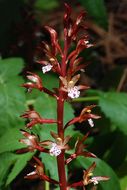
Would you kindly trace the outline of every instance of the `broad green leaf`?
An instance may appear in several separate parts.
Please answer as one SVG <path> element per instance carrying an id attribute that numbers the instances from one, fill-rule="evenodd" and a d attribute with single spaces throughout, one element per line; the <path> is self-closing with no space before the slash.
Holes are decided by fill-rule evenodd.
<path id="1" fill-rule="evenodd" d="M 5 152 L 7 153 L 0 154 L 0 164 L 1 162 L 0 171 L 0 190 L 2 187 L 2 185 L 3 187 L 6 179 L 6 177 L 9 171 L 9 169 L 13 163 L 14 163 L 16 159 L 14 154 L 13 153 Z"/>
<path id="2" fill-rule="evenodd" d="M 107 28 L 108 21 L 106 9 L 105 5 L 104 0 L 79 0 L 81 3 L 85 8 L 88 12 L 89 15 L 92 16 L 96 23 L 100 25 L 105 28 Z"/>
<path id="3" fill-rule="evenodd" d="M 96 168 L 94 172 L 93 171 L 94 176 L 106 176 L 110 177 L 110 180 L 109 180 L 105 182 L 100 182 L 99 185 L 98 190 L 110 190 L 108 189 L 116 190 L 120 190 L 120 185 L 117 177 L 115 173 L 110 166 L 103 161 L 98 158 L 95 159 L 89 158 L 78 157 L 77 160 L 78 164 L 79 162 L 80 167 L 83 167 L 83 169 L 87 169 L 95 160 L 96 164 Z"/>
<path id="4" fill-rule="evenodd" d="M 126 134 L 127 134 L 127 94 L 125 93 L 107 92 L 109 93 L 100 93 L 99 104 L 101 108 L 101 109 L 108 118 L 122 131 Z"/>
<path id="5" fill-rule="evenodd" d="M 24 61 L 20 58 L 9 58 L 5 59 L 1 59 L 0 62 L 0 83 L 2 84 L 7 82 L 8 81 L 12 80 L 12 77 L 16 76 L 20 73 L 21 73 L 22 70 L 24 65 Z"/>
<path id="6" fill-rule="evenodd" d="M 42 0 L 44 1 L 40 0 L 36 0 L 35 4 L 35 8 L 42 10 L 51 10 L 57 7 L 58 5 L 58 1 L 56 0 Z"/>
<path id="7" fill-rule="evenodd" d="M 58 180 L 58 175 L 57 162 L 57 158 L 55 156 L 51 156 L 51 155 L 45 153 L 41 153 L 40 156 L 42 160 L 42 161 L 45 165 L 45 169 L 47 173 L 48 176 L 50 173 L 51 178 L 56 179 L 54 180 Z"/>
<path id="8" fill-rule="evenodd" d="M 16 150 L 24 147 L 24 144 L 20 143 L 19 140 L 19 139 L 23 138 L 23 137 L 20 132 L 18 128 L 14 128 L 10 129 L 4 132 L 6 133 L 0 138 L 0 153 L 6 152 L 9 151 L 14 151 Z"/>
<path id="9" fill-rule="evenodd" d="M 11 59 L 0 60 L 0 103 L 0 107 L 3 109 L 0 109 L 0 134 L 4 134 L 3 133 L 6 128 L 15 127 L 17 124 L 19 127 L 20 123 L 22 125 L 23 123 L 21 122 L 22 120 L 19 116 L 23 111 L 25 108 L 25 95 L 20 86 L 23 82 L 23 79 L 19 76 L 18 75 L 21 71 L 23 67 L 23 63 L 22 59 L 15 58 L 11 58 Z"/>
<path id="10" fill-rule="evenodd" d="M 121 190 L 126 190 L 127 188 L 127 175 L 125 176 L 124 177 L 120 179 L 120 182 Z"/>
<path id="11" fill-rule="evenodd" d="M 25 108 L 25 95 L 20 88 L 22 88 L 18 86 L 20 85 L 14 85 L 11 83 L 6 83 L 8 84 L 0 85 L 0 99 L 1 99 L 0 103 L 0 107 L 2 107 L 2 109 L 0 111 L 0 124 L 1 128 L 5 129 L 6 128 L 10 128 L 11 125 L 12 129 L 14 127 L 17 125 L 17 128 L 19 125 L 23 125 L 22 119 L 19 117 L 24 110 Z M 16 77 L 12 79 L 14 79 L 18 81 L 19 82 L 23 81 L 22 80 L 18 80 L 18 77 Z"/>
<path id="12" fill-rule="evenodd" d="M 52 73 L 53 74 L 48 73 L 50 74 L 43 74 L 39 73 L 40 76 L 42 76 L 43 85 L 47 88 L 51 90 L 53 90 L 53 88 L 58 88 L 59 86 L 59 79 L 58 81 L 59 77 L 58 76 Z"/>
<path id="13" fill-rule="evenodd" d="M 6 185 L 9 185 L 15 178 L 22 170 L 26 165 L 27 163 L 32 157 L 34 153 L 27 153 L 20 155 L 16 155 L 16 162 L 15 162 L 11 171 L 8 176 L 6 183 Z"/>
<path id="14" fill-rule="evenodd" d="M 0 190 L 3 186 L 3 189 L 5 189 L 5 186 L 4 185 L 6 181 L 6 185 L 10 184 L 21 171 L 26 165 L 27 163 L 32 157 L 34 153 L 29 153 L 17 155 L 12 153 L 6 152 L 7 153 L 0 154 L 0 161 L 1 165 L 0 170 Z"/>

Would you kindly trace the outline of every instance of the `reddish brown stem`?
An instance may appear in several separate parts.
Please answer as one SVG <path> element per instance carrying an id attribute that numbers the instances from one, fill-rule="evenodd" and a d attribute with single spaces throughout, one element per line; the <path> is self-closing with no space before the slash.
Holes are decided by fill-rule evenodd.
<path id="1" fill-rule="evenodd" d="M 61 81 L 60 80 L 59 91 L 59 96 L 57 100 L 57 128 L 59 137 L 63 140 L 64 140 L 64 126 L 63 122 L 64 114 L 64 93 L 61 89 L 61 88 L 63 85 Z M 62 152 L 57 158 L 58 174 L 59 176 L 60 190 L 67 190 L 66 174 L 65 169 L 65 160 L 64 155 L 65 151 L 63 149 Z M 61 71 L 63 77 L 66 76 L 66 60 L 68 47 L 66 39 L 65 42 L 63 54 L 62 60 Z"/>
<path id="2" fill-rule="evenodd" d="M 61 90 L 59 93 L 59 97 L 57 101 L 57 111 L 58 127 L 58 134 L 60 138 L 64 139 L 64 133 L 63 124 L 64 108 L 64 102 L 63 93 Z M 66 180 L 65 165 L 64 154 L 64 149 L 62 152 L 57 158 L 58 171 L 59 177 L 60 186 L 60 190 L 66 190 L 67 188 L 66 189 L 67 185 Z M 61 87 L 61 84 L 60 85 Z"/>

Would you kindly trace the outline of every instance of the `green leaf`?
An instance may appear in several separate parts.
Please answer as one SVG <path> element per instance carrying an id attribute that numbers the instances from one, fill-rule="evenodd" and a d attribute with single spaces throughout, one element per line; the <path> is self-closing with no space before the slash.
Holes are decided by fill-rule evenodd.
<path id="1" fill-rule="evenodd" d="M 4 132 L 6 133 L 0 138 L 0 153 L 6 152 L 9 151 L 14 151 L 16 150 L 24 147 L 24 144 L 20 143 L 19 140 L 19 139 L 23 138 L 23 137 L 20 132 L 18 128 L 14 128 L 10 129 Z"/>
<path id="2" fill-rule="evenodd" d="M 23 82 L 23 79 L 19 76 L 17 76 L 21 71 L 23 67 L 23 60 L 18 58 L 9 58 L 11 59 L 0 60 L 1 67 L 0 68 L 0 107 L 3 109 L 0 109 L 0 135 L 4 133 L 5 128 L 10 128 L 10 126 L 13 127 L 23 125 L 22 119 L 18 116 L 24 111 L 25 108 L 25 105 L 26 99 L 24 91 L 22 90 L 20 86 Z"/>
<path id="3" fill-rule="evenodd" d="M 107 14 L 105 5 L 104 0 L 79 0 L 84 7 L 85 7 L 88 12 L 89 15 L 91 15 L 96 23 L 105 28 L 107 28 L 108 22 Z"/>
<path id="4" fill-rule="evenodd" d="M 83 169 L 87 169 L 95 160 L 96 164 L 96 168 L 94 172 L 93 171 L 95 177 L 96 176 L 107 176 L 111 178 L 108 181 L 104 182 L 100 182 L 99 185 L 98 190 L 100 189 L 102 190 L 106 190 L 110 189 L 115 190 L 120 190 L 120 185 L 117 177 L 115 173 L 109 165 L 108 165 L 103 161 L 98 158 L 97 159 L 87 158 L 84 159 L 83 157 L 79 157 L 78 156 L 77 161 Z"/>
<path id="5" fill-rule="evenodd" d="M 126 134 L 127 134 L 127 94 L 125 93 L 107 92 L 109 93 L 100 93 L 100 95 L 99 104 L 101 108 L 104 113 L 112 122 L 113 123 L 122 131 Z"/>
<path id="6" fill-rule="evenodd" d="M 58 78 L 59 80 L 58 76 L 52 73 L 53 74 L 48 73 L 50 74 L 45 75 L 47 74 L 41 74 L 42 76 L 43 85 L 48 88 L 48 89 L 53 90 L 53 88 L 58 88 L 59 86 L 59 82 Z M 40 73 L 39 74 L 40 76 Z"/>
<path id="7" fill-rule="evenodd" d="M 58 1 L 56 0 L 42 0 L 44 1 L 40 0 L 36 0 L 35 4 L 35 8 L 42 10 L 51 10 L 57 7 L 58 5 Z"/>
<path id="8" fill-rule="evenodd" d="M 124 177 L 120 179 L 121 190 L 126 190 L 127 188 L 127 175 L 125 176 Z"/>
<path id="9" fill-rule="evenodd" d="M 48 176 L 50 173 L 51 178 L 56 179 L 54 180 L 58 180 L 58 173 L 57 164 L 57 160 L 55 156 L 51 156 L 51 155 L 45 153 L 41 153 L 40 156 L 42 160 L 42 161 L 45 165 L 45 169 L 47 173 Z"/>
<path id="10" fill-rule="evenodd" d="M 22 68 L 23 70 L 24 63 L 23 59 L 19 58 L 9 58 L 5 59 L 1 59 L 0 62 L 0 83 L 6 83 L 8 81 L 12 80 L 12 77 L 17 76 L 20 72 L 21 74 Z"/>
<path id="11" fill-rule="evenodd" d="M 0 161 L 1 165 L 0 170 L 0 189 L 3 185 L 4 187 L 4 185 L 6 178 L 7 175 L 9 171 L 9 169 L 11 166 L 15 161 L 15 159 L 16 159 L 14 154 L 7 152 L 3 154 L 0 154 Z"/>
<path id="12" fill-rule="evenodd" d="M 3 186 L 4 186 L 5 189 L 4 183 L 5 183 L 6 180 L 6 185 L 9 185 L 21 171 L 26 165 L 27 163 L 32 157 L 34 153 L 29 153 L 17 155 L 12 153 L 6 152 L 7 153 L 0 154 L 0 163 L 2 163 L 0 169 L 0 187 Z"/>
<path id="13" fill-rule="evenodd" d="M 13 127 L 21 125 L 23 125 L 22 119 L 19 117 L 21 114 L 25 109 L 25 95 L 22 91 L 18 85 L 16 86 L 11 83 L 6 83 L 8 84 L 0 85 L 0 99 L 1 99 L 0 103 L 0 107 L 2 107 L 2 109 L 0 111 L 0 123 L 1 129 L 4 128 L 10 128 L 10 126 Z M 12 78 L 20 82 L 22 81 L 17 79 L 19 78 L 18 77 L 14 77 L 16 78 Z M 6 116 L 6 120 L 5 118 Z"/>
<path id="14" fill-rule="evenodd" d="M 16 155 L 16 161 L 11 171 L 8 176 L 6 183 L 6 185 L 9 185 L 15 178 L 22 170 L 26 165 L 27 163 L 32 157 L 34 153 L 27 153 L 20 155 Z"/>

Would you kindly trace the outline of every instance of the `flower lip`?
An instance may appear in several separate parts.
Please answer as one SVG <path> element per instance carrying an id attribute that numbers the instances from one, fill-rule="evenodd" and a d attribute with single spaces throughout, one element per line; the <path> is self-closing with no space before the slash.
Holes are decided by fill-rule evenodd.
<path id="1" fill-rule="evenodd" d="M 91 127 L 94 127 L 94 123 L 92 119 L 90 119 L 92 118 L 88 119 L 88 122 Z"/>
<path id="2" fill-rule="evenodd" d="M 50 152 L 49 150 L 51 156 L 56 156 L 56 157 L 60 155 L 61 154 L 61 150 L 59 146 L 55 143 L 52 143 L 51 146 Z"/>
<path id="3" fill-rule="evenodd" d="M 42 67 L 42 72 L 44 73 L 49 72 L 52 68 L 53 66 L 50 64 L 48 64 Z"/>
<path id="4" fill-rule="evenodd" d="M 68 89 L 68 97 L 73 98 L 71 99 L 75 98 L 78 98 L 80 96 L 80 92 L 78 88 L 78 86 L 74 86 L 73 88 Z"/>

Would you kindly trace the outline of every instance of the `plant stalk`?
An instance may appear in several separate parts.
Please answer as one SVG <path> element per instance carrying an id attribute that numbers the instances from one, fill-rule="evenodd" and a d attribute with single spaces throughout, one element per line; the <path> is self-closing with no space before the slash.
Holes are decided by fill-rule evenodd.
<path id="1" fill-rule="evenodd" d="M 58 134 L 61 139 L 64 140 L 64 122 L 63 124 L 64 116 L 64 93 L 61 89 L 61 88 L 63 85 L 61 81 L 60 80 L 59 91 L 59 96 L 57 100 L 57 123 L 58 121 L 57 126 Z M 57 157 L 58 174 L 59 176 L 60 190 L 67 190 L 66 174 L 65 169 L 65 160 L 64 156 L 65 154 L 65 150 L 62 150 L 61 154 Z M 65 41 L 64 48 L 64 50 L 62 60 L 61 71 L 63 72 L 61 72 L 63 77 L 66 76 L 66 60 L 68 47 L 67 46 L 67 41 Z"/>
<path id="2" fill-rule="evenodd" d="M 61 139 L 64 140 L 64 128 L 63 124 L 64 108 L 64 102 L 63 93 L 61 90 L 59 93 L 59 97 L 57 101 L 57 113 L 58 129 L 57 127 L 58 131 L 58 134 Z M 57 158 L 58 173 L 59 177 L 60 186 L 60 190 L 65 190 L 67 189 L 66 176 L 65 167 L 64 152 L 66 151 L 62 150 L 62 152 Z"/>
<path id="3" fill-rule="evenodd" d="M 49 182 L 45 181 L 45 190 L 50 190 L 50 186 Z"/>

